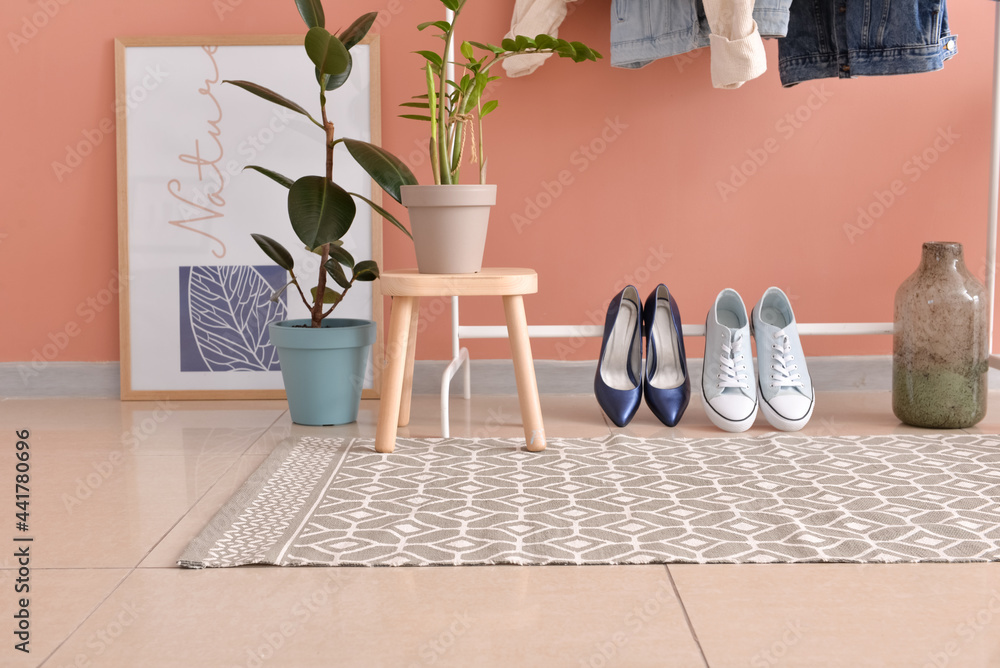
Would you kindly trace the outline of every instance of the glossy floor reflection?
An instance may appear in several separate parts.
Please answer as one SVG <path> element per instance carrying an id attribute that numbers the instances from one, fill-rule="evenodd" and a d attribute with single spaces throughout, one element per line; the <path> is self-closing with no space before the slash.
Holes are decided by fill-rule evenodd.
<path id="1" fill-rule="evenodd" d="M 374 436 L 378 402 L 365 401 L 357 424 L 330 429 L 292 425 L 283 402 L 122 402 L 102 399 L 10 399 L 0 402 L 0 422 L 9 453 L 0 458 L 0 488 L 8 489 L 7 545 L 0 554 L 0 618 L 8 620 L 7 643 L 0 647 L 0 666 L 92 667 L 416 667 L 420 666 L 671 667 L 1000 667 L 1000 564 L 544 567 L 388 568 L 246 568 L 190 572 L 174 566 L 179 553 L 280 441 L 300 435 Z M 542 395 L 542 406 L 549 438 L 625 433 L 640 436 L 719 437 L 696 398 L 678 428 L 665 428 L 644 406 L 630 425 L 620 430 L 605 420 L 592 395 Z M 10 631 L 18 604 L 13 497 L 15 430 L 31 431 L 30 578 L 31 654 L 16 652 Z M 804 433 L 833 435 L 911 433 L 893 418 L 887 393 L 820 393 L 814 418 Z M 522 433 L 516 396 L 479 396 L 451 399 L 453 436 L 521 437 Z M 438 397 L 416 395 L 410 424 L 399 435 L 431 438 L 441 434 Z M 996 409 L 970 433 L 1000 433 Z M 761 419 L 750 434 L 771 430 Z M 992 394 L 991 410 L 1000 405 L 1000 393 Z"/>

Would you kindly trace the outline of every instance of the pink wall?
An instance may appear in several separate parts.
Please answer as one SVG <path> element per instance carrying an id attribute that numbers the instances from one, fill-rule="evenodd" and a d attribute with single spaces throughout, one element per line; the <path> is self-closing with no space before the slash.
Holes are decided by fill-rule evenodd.
<path id="1" fill-rule="evenodd" d="M 993 2 L 952 2 L 949 9 L 961 52 L 939 73 L 873 79 L 817 81 L 782 90 L 776 73 L 777 44 L 768 42 L 769 72 L 735 92 L 711 89 L 708 50 L 656 63 L 640 71 L 612 70 L 607 62 L 577 65 L 551 61 L 529 78 L 500 81 L 501 109 L 486 122 L 492 180 L 500 185 L 485 262 L 490 265 L 536 267 L 542 292 L 526 301 L 532 324 L 601 324 L 607 301 L 626 280 L 636 283 L 643 297 L 661 280 L 677 297 L 685 322 L 700 323 L 718 290 L 734 286 L 751 306 L 768 285 L 778 285 L 791 295 L 800 322 L 891 321 L 893 291 L 916 266 L 923 240 L 963 241 L 970 270 L 984 274 Z M 118 360 L 116 186 L 114 137 L 105 134 L 114 120 L 113 38 L 126 35 L 297 33 L 303 28 L 290 0 L 152 0 L 140 3 L 117 0 L 9 0 L 0 6 L 4 38 L 0 84 L 6 105 L 0 130 L 5 159 L 0 167 L 6 210 L 0 223 L 1 361 L 28 360 L 52 339 L 62 344 L 57 361 Z M 420 91 L 418 48 L 436 48 L 435 40 L 414 30 L 417 22 L 439 18 L 440 4 L 433 0 L 326 1 L 331 25 L 345 24 L 363 11 L 382 9 L 383 144 L 404 157 L 423 141 L 423 125 L 395 118 L 397 105 Z M 582 0 L 563 26 L 563 36 L 587 42 L 608 55 L 609 0 Z M 514 1 L 474 1 L 462 20 L 462 37 L 499 41 Z M 422 310 L 430 322 L 420 341 L 420 358 L 446 358 L 448 315 L 443 301 L 424 300 Z M 807 338 L 809 354 L 888 353 L 889 337 L 854 338 Z M 536 358 L 595 359 L 600 341 L 534 341 Z M 465 300 L 462 319 L 469 324 L 500 324 L 500 300 Z M 413 250 L 402 235 L 386 227 L 385 267 L 413 266 Z M 67 148 L 89 137 L 97 144 L 72 172 L 56 177 L 53 162 L 65 163 Z M 506 342 L 474 342 L 475 357 L 505 357 Z M 718 188 L 743 166 L 752 174 L 724 199 Z M 856 229 L 860 207 L 878 215 L 866 229 Z M 899 194 L 888 207 L 877 202 L 896 180 Z M 412 161 L 420 179 L 430 180 L 425 160 Z M 691 354 L 700 355 L 701 339 L 688 341 Z M 918 168 L 913 158 L 926 153 L 929 164 Z"/>

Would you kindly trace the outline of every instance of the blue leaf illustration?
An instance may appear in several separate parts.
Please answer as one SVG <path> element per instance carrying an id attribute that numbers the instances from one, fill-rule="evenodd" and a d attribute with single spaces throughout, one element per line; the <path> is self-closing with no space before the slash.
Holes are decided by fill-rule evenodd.
<path id="1" fill-rule="evenodd" d="M 286 318 L 285 301 L 274 303 L 269 300 L 275 289 L 254 266 L 199 266 L 190 268 L 187 299 L 191 327 L 198 350 L 209 371 L 276 371 L 280 369 L 276 351 L 269 341 L 268 327 L 269 322 Z"/>

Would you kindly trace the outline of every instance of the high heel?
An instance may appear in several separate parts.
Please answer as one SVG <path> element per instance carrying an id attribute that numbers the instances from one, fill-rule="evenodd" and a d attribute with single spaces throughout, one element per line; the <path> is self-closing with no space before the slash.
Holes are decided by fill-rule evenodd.
<path id="1" fill-rule="evenodd" d="M 681 321 L 678 306 L 665 285 L 661 284 L 648 296 L 643 309 L 643 326 L 646 339 L 646 359 L 643 380 L 643 393 L 646 403 L 659 420 L 671 428 L 679 422 L 689 403 L 691 391 L 687 368 Z"/>
<path id="2" fill-rule="evenodd" d="M 595 395 L 603 411 L 619 428 L 627 425 L 636 413 L 641 400 L 642 353 L 641 342 L 642 307 L 637 289 L 629 284 L 613 299 L 607 312 L 599 361 L 594 384 Z"/>

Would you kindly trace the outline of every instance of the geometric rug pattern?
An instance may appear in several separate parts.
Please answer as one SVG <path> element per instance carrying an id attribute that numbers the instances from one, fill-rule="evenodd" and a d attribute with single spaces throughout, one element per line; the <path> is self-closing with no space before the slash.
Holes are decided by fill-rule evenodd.
<path id="1" fill-rule="evenodd" d="M 189 568 L 223 567 L 253 564 L 369 566 L 516 564 L 773 563 L 840 562 L 863 563 L 1000 561 L 1000 437 L 964 434 L 813 437 L 775 433 L 762 436 L 689 439 L 643 438 L 615 435 L 598 438 L 551 438 L 546 452 L 528 453 L 521 439 L 398 439 L 394 454 L 375 454 L 372 439 L 303 438 L 280 445 L 187 549 L 178 563 Z"/>

